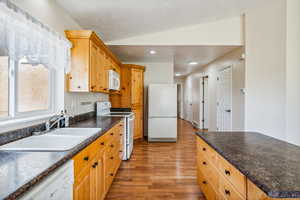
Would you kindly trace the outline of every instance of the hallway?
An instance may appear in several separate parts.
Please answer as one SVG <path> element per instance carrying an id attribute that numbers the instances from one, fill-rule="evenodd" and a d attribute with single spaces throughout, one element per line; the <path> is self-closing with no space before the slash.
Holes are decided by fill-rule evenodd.
<path id="1" fill-rule="evenodd" d="M 187 122 L 182 120 L 178 120 L 178 143 L 148 143 L 144 141 L 136 141 L 133 155 L 130 161 L 124 161 L 121 166 L 117 175 L 107 196 L 106 200 L 160 200 L 205 200 L 197 184 L 196 167 L 196 145 L 193 127 Z"/>

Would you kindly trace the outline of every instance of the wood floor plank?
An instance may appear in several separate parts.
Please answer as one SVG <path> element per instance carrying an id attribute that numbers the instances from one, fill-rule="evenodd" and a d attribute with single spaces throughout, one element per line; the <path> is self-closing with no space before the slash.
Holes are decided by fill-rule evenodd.
<path id="1" fill-rule="evenodd" d="M 134 151 L 130 161 L 124 161 L 121 166 L 112 185 L 106 198 L 106 200 L 205 200 L 205 198 L 197 185 L 196 164 L 196 144 L 193 127 L 187 122 L 182 120 L 178 120 L 178 143 L 150 143 L 140 140 L 135 142 Z"/>

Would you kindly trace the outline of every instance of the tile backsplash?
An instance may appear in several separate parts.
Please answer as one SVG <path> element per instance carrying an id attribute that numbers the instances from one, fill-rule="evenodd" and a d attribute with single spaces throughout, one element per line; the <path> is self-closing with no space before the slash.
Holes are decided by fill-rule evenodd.
<path id="1" fill-rule="evenodd" d="M 95 102 L 98 101 L 105 101 L 109 100 L 109 96 L 108 94 L 98 93 L 75 93 L 65 92 L 65 109 L 67 110 L 68 114 L 73 115 L 73 116 L 81 114 L 95 111 Z"/>

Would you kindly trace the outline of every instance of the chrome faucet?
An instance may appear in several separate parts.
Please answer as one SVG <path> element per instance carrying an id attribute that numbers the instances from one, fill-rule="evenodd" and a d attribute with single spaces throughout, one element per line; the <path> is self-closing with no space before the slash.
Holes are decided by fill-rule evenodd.
<path id="1" fill-rule="evenodd" d="M 58 114 L 60 115 L 55 115 L 50 118 L 45 124 L 46 130 L 43 131 L 33 132 L 32 135 L 42 135 L 47 133 L 51 131 L 52 128 L 56 126 L 58 128 L 60 128 L 60 121 L 64 119 L 65 119 L 65 118 L 64 114 Z"/>
<path id="2" fill-rule="evenodd" d="M 46 127 L 46 131 L 50 131 L 56 124 L 58 129 L 59 127 L 60 129 L 60 121 L 64 119 L 65 117 L 62 115 L 56 115 L 54 116 L 53 116 L 47 121 L 45 125 Z"/>

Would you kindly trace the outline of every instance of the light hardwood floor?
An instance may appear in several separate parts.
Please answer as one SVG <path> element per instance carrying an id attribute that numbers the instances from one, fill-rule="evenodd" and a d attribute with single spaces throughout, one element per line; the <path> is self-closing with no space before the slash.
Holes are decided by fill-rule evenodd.
<path id="1" fill-rule="evenodd" d="M 196 167 L 196 145 L 194 131 L 195 131 L 189 123 L 182 120 L 178 120 L 178 143 L 148 143 L 145 141 L 137 141 L 134 147 L 134 151 L 130 161 L 125 161 L 123 162 L 107 196 L 106 200 L 189 200 L 205 200 L 197 184 Z"/>

